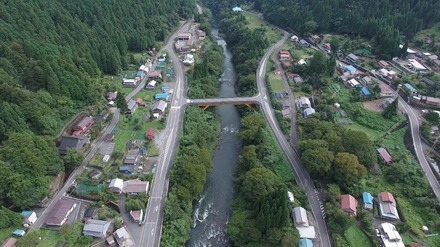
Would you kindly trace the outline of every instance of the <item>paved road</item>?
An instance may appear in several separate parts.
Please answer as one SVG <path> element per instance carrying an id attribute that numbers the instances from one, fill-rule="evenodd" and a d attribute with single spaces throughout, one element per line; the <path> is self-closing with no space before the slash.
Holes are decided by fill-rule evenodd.
<path id="1" fill-rule="evenodd" d="M 316 220 L 317 224 L 316 226 L 319 239 L 323 247 L 330 247 L 331 243 L 324 218 L 321 211 L 321 203 L 318 197 L 313 183 L 308 173 L 300 161 L 299 156 L 289 144 L 279 127 L 273 110 L 265 83 L 266 63 L 273 52 L 281 47 L 288 38 L 288 33 L 285 32 L 283 38 L 268 50 L 260 62 L 257 72 L 257 83 L 261 99 L 263 112 L 270 126 L 287 158 L 294 170 L 296 180 L 302 187 L 306 193 L 311 206 L 312 212 Z"/>
<path id="2" fill-rule="evenodd" d="M 168 181 L 169 170 L 175 155 L 179 137 L 179 133 L 183 120 L 184 106 L 188 100 L 184 97 L 185 91 L 185 81 L 184 72 L 180 60 L 175 53 L 173 47 L 173 42 L 178 33 L 186 31 L 190 28 L 192 21 L 186 23 L 170 37 L 165 48 L 168 50 L 170 57 L 173 61 L 175 74 L 176 83 L 173 97 L 171 103 L 171 108 L 167 120 L 167 124 L 164 133 L 166 141 L 164 150 L 161 150 L 155 174 L 153 180 L 152 188 L 150 192 L 150 198 L 147 204 L 145 222 L 142 227 L 142 231 L 140 239 L 135 239 L 136 246 L 145 246 L 152 247 L 160 245 L 160 238 L 162 233 L 163 215 L 164 205 L 168 189 L 169 179 Z"/>
<path id="3" fill-rule="evenodd" d="M 92 143 L 91 145 L 92 147 L 85 157 L 81 165 L 74 170 L 69 177 L 62 188 L 56 193 L 43 212 L 38 218 L 36 222 L 32 225 L 31 230 L 40 228 L 44 223 L 47 216 L 54 206 L 63 196 L 67 192 L 68 188 L 72 185 L 77 175 L 81 174 L 81 173 L 97 151 L 98 151 L 104 140 L 103 140 L 106 135 L 111 133 L 119 120 L 120 115 L 120 111 L 121 110 L 117 109 L 113 116 L 111 123 L 107 127 L 99 140 Z"/>

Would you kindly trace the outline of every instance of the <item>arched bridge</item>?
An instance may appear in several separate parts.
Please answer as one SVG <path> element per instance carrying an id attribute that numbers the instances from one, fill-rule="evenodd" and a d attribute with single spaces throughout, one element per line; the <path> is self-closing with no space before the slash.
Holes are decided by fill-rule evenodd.
<path id="1" fill-rule="evenodd" d="M 255 105 L 260 104 L 260 98 L 257 94 L 257 96 L 249 97 L 237 97 L 221 98 L 217 98 L 195 99 L 188 99 L 187 104 L 197 106 L 203 107 L 205 109 L 211 106 L 233 105 L 246 105 L 250 107 L 251 106 Z"/>

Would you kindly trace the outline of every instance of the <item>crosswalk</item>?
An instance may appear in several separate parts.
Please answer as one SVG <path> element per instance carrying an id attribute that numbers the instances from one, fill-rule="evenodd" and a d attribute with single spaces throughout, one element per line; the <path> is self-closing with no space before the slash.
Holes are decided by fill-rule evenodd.
<path id="1" fill-rule="evenodd" d="M 320 200 L 318 196 L 319 192 L 315 189 L 314 191 L 317 197 L 318 197 L 318 201 L 320 202 L 320 207 L 322 215 L 324 219 L 326 218 L 326 214 L 324 205 Z"/>

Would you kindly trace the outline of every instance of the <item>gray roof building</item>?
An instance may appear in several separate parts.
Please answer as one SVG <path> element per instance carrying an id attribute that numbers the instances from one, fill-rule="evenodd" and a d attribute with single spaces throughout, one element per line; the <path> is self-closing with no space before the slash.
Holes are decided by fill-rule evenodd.
<path id="1" fill-rule="evenodd" d="M 306 210 L 304 208 L 300 207 L 294 207 L 292 211 L 292 218 L 293 216 L 295 226 L 309 226 L 309 223 Z"/>
<path id="2" fill-rule="evenodd" d="M 83 230 L 83 235 L 88 236 L 99 238 L 105 238 L 111 222 L 107 221 L 97 220 L 92 219 L 87 221 L 86 220 Z"/>
<path id="3" fill-rule="evenodd" d="M 76 202 L 69 200 L 64 200 L 62 199 L 58 201 L 50 212 L 46 220 L 45 224 L 49 226 L 60 226 L 64 224 L 70 214 L 76 206 Z"/>
<path id="4" fill-rule="evenodd" d="M 132 99 L 130 99 L 127 103 L 127 113 L 132 114 L 135 112 L 138 106 L 138 104 Z"/>
<path id="5" fill-rule="evenodd" d="M 93 122 L 93 118 L 88 116 L 86 117 L 85 117 L 78 123 L 74 126 L 74 130 L 83 130 L 90 126 Z"/>
<path id="6" fill-rule="evenodd" d="M 167 103 L 165 101 L 161 100 L 160 100 L 156 102 L 152 105 L 153 112 L 156 113 L 162 113 L 160 114 L 164 113 L 167 106 Z"/>
<path id="7" fill-rule="evenodd" d="M 113 234 L 115 238 L 116 241 L 120 247 L 133 247 L 135 246 L 131 236 L 130 235 L 125 227 L 124 225 L 124 227 L 117 229 Z"/>
<path id="8" fill-rule="evenodd" d="M 84 136 L 81 135 L 77 136 L 63 136 L 61 142 L 60 146 L 59 146 L 58 150 L 61 155 L 63 155 L 67 154 L 68 149 L 71 148 L 79 152 L 80 151 L 81 151 L 88 142 L 89 140 L 87 136 Z"/>

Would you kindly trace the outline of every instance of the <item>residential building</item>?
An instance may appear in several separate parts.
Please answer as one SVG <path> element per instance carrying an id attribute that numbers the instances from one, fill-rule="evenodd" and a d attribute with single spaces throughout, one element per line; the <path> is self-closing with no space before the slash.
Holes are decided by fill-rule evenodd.
<path id="1" fill-rule="evenodd" d="M 127 195 L 138 195 L 142 193 L 147 193 L 149 188 L 149 182 L 147 181 L 134 180 L 130 180 L 125 182 L 124 183 L 124 190 Z"/>
<path id="2" fill-rule="evenodd" d="M 91 178 L 94 179 L 98 179 L 102 174 L 102 172 L 100 170 L 94 169 L 87 175 Z M 108 154 L 108 158 L 107 160 L 103 159 L 104 162 L 107 162 L 110 157 Z"/>
<path id="3" fill-rule="evenodd" d="M 279 57 L 280 61 L 283 61 L 290 60 L 290 52 L 286 50 L 281 50 L 279 53 Z"/>
<path id="4" fill-rule="evenodd" d="M 141 223 L 143 218 L 143 209 L 139 209 L 141 210 L 130 211 L 130 216 L 132 217 L 133 221 L 137 223 Z"/>
<path id="5" fill-rule="evenodd" d="M 435 82 L 432 80 L 426 77 L 423 77 L 421 81 L 428 87 L 431 87 L 435 85 Z"/>
<path id="6" fill-rule="evenodd" d="M 394 96 L 394 92 L 389 85 L 388 85 L 384 83 L 379 83 L 380 93 L 380 97 L 392 97 Z"/>
<path id="7" fill-rule="evenodd" d="M 305 238 L 301 238 L 300 241 L 299 247 L 313 247 L 313 243 L 311 239 Z"/>
<path id="8" fill-rule="evenodd" d="M 136 165 L 139 157 L 138 155 L 127 155 L 124 160 L 123 163 L 123 165 Z"/>
<path id="9" fill-rule="evenodd" d="M 278 103 L 280 103 L 281 109 L 285 109 L 290 108 L 290 101 L 287 99 L 283 100 L 282 100 Z"/>
<path id="10" fill-rule="evenodd" d="M 78 136 L 63 136 L 59 147 L 58 148 L 59 154 L 63 155 L 67 154 L 68 149 L 72 149 L 78 152 L 82 151 L 82 150 L 89 141 L 89 138 L 86 136 L 80 135 Z"/>
<path id="11" fill-rule="evenodd" d="M 324 49 L 328 50 L 326 51 L 331 51 L 331 44 L 329 43 L 325 43 L 324 45 Z"/>
<path id="12" fill-rule="evenodd" d="M 350 65 L 347 65 L 343 67 L 343 70 L 350 73 L 350 74 L 354 74 L 358 71 L 357 70 L 354 66 Z"/>
<path id="13" fill-rule="evenodd" d="M 432 64 L 433 64 L 432 69 L 438 72 L 440 72 L 440 60 L 438 59 L 434 60 L 433 59 Z"/>
<path id="14" fill-rule="evenodd" d="M 204 40 L 206 37 L 206 33 L 205 32 L 201 30 L 197 30 L 196 32 L 198 36 L 199 41 L 200 40 Z"/>
<path id="15" fill-rule="evenodd" d="M 165 111 L 167 106 L 167 102 L 166 102 L 162 100 L 158 100 L 160 101 L 156 101 L 152 106 L 152 109 L 154 113 L 156 113 L 163 114 Z"/>
<path id="16" fill-rule="evenodd" d="M 105 238 L 109 229 L 111 223 L 112 222 L 108 221 L 96 220 L 92 219 L 85 222 L 82 233 L 86 236 L 89 236 L 97 238 Z"/>
<path id="17" fill-rule="evenodd" d="M 171 88 L 167 85 L 163 85 L 161 88 L 161 91 L 164 93 L 169 93 L 170 89 Z"/>
<path id="18" fill-rule="evenodd" d="M 281 74 L 281 70 L 279 69 L 275 69 L 274 72 L 274 74 L 279 75 Z"/>
<path id="19" fill-rule="evenodd" d="M 386 99 L 382 102 L 381 107 L 384 109 L 388 107 L 394 100 L 393 98 L 388 98 Z"/>
<path id="20" fill-rule="evenodd" d="M 360 91 L 362 97 L 365 98 L 370 98 L 372 96 L 370 91 L 367 87 L 363 86 Z"/>
<path id="21" fill-rule="evenodd" d="M 169 94 L 167 93 L 159 93 L 155 95 L 155 99 L 158 100 L 163 100 L 168 101 L 169 99 Z"/>
<path id="22" fill-rule="evenodd" d="M 414 59 L 408 59 L 409 62 L 408 67 L 412 70 L 416 72 L 426 71 L 428 69 L 416 60 Z"/>
<path id="23" fill-rule="evenodd" d="M 106 242 L 109 247 L 113 247 L 116 246 L 116 243 L 114 239 L 113 235 L 110 236 L 106 238 Z"/>
<path id="24" fill-rule="evenodd" d="M 347 60 L 353 63 L 358 63 L 360 62 L 360 58 L 354 54 L 352 53 L 351 53 L 346 57 L 346 61 Z"/>
<path id="25" fill-rule="evenodd" d="M 179 33 L 177 37 L 177 40 L 188 40 L 192 38 L 192 34 L 189 32 L 182 32 L 184 33 Z"/>
<path id="26" fill-rule="evenodd" d="M 94 219 L 96 218 L 97 208 L 93 207 L 90 207 L 86 209 L 84 213 L 83 220 L 85 222 L 87 222 L 89 220 Z"/>
<path id="27" fill-rule="evenodd" d="M 146 90 L 155 90 L 156 88 L 157 81 L 153 80 L 151 80 L 145 87 Z"/>
<path id="28" fill-rule="evenodd" d="M 309 98 L 304 96 L 302 96 L 298 99 L 297 104 L 298 109 L 304 109 L 309 108 L 311 107 L 311 103 Z"/>
<path id="29" fill-rule="evenodd" d="M 381 234 L 381 237 L 384 247 L 405 247 L 405 245 L 402 240 L 402 238 L 397 230 L 393 224 L 387 222 L 381 224 L 381 228 L 382 228 L 384 234 Z"/>
<path id="30" fill-rule="evenodd" d="M 137 79 L 133 79 L 123 78 L 122 81 L 122 85 L 125 87 L 134 87 L 136 86 L 138 81 Z"/>
<path id="31" fill-rule="evenodd" d="M 293 208 L 291 213 L 293 218 L 295 227 L 300 226 L 309 226 L 309 223 L 306 210 L 302 207 L 297 207 Z"/>
<path id="32" fill-rule="evenodd" d="M 127 108 L 126 113 L 129 114 L 133 114 L 136 110 L 138 106 L 138 104 L 132 99 L 130 99 L 127 103 Z"/>
<path id="33" fill-rule="evenodd" d="M 388 192 L 380 192 L 378 196 L 379 210 L 381 217 L 384 218 L 394 220 L 398 220 L 400 219 L 398 214 L 396 201 L 395 200 L 392 194 Z"/>
<path id="34" fill-rule="evenodd" d="M 242 12 L 242 11 L 241 7 L 235 6 L 237 7 L 234 7 L 232 8 L 233 12 Z"/>
<path id="35" fill-rule="evenodd" d="M 60 199 L 55 205 L 49 213 L 49 214 L 46 219 L 45 224 L 48 226 L 62 226 L 67 220 L 69 216 L 76 206 L 76 203 L 73 201 L 64 199 Z"/>
<path id="36" fill-rule="evenodd" d="M 383 161 L 385 164 L 390 165 L 391 165 L 392 161 L 392 160 L 391 156 L 385 148 L 381 147 L 377 149 L 377 152 L 379 156 Z"/>
<path id="37" fill-rule="evenodd" d="M 348 213 L 352 216 L 355 217 L 357 214 L 357 200 L 352 196 L 348 194 L 343 194 L 345 195 L 341 195 L 340 200 L 340 209 Z"/>
<path id="38" fill-rule="evenodd" d="M 362 77 L 361 81 L 366 85 L 371 85 L 375 82 L 374 81 L 370 76 L 366 76 Z"/>
<path id="39" fill-rule="evenodd" d="M 417 94 L 417 90 L 414 86 L 409 83 L 405 83 L 404 85 L 407 90 L 412 94 Z"/>
<path id="40" fill-rule="evenodd" d="M 137 77 L 138 77 L 142 80 L 144 78 L 145 74 L 143 70 L 138 70 L 136 76 Z"/>
<path id="41" fill-rule="evenodd" d="M 291 114 L 290 108 L 285 108 L 281 110 L 282 117 L 288 119 L 286 118 L 290 118 L 290 112 Z"/>
<path id="42" fill-rule="evenodd" d="M 436 98 L 427 96 L 422 96 L 422 101 L 425 101 L 427 105 L 436 106 L 436 107 L 440 106 L 440 98 Z"/>
<path id="43" fill-rule="evenodd" d="M 149 67 L 143 64 L 139 67 L 139 70 L 144 72 L 144 75 L 149 72 Z"/>
<path id="44" fill-rule="evenodd" d="M 186 54 L 183 60 L 183 64 L 186 65 L 190 65 L 194 64 L 195 60 L 194 62 L 194 55 L 190 54 Z"/>
<path id="45" fill-rule="evenodd" d="M 293 80 L 296 84 L 300 84 L 304 83 L 304 81 L 302 77 L 298 75 L 299 76 L 295 76 L 294 75 Z"/>
<path id="46" fill-rule="evenodd" d="M 8 238 L 4 241 L 0 247 L 16 247 L 17 239 L 12 237 L 10 237 Z"/>
<path id="47" fill-rule="evenodd" d="M 373 209 L 373 198 L 371 194 L 372 193 L 367 192 L 363 192 L 362 195 L 363 200 L 364 204 L 364 208 L 369 209 Z"/>
<path id="48" fill-rule="evenodd" d="M 89 130 L 94 123 L 94 119 L 92 117 L 88 116 L 80 120 L 74 127 L 74 131 L 72 135 L 75 136 L 77 136 L 83 134 Z"/>
<path id="49" fill-rule="evenodd" d="M 131 165 L 122 165 L 121 167 L 120 165 L 119 171 L 120 173 L 127 174 L 131 175 L 134 174 L 135 166 Z"/>
<path id="50" fill-rule="evenodd" d="M 35 212 L 33 211 L 27 210 L 25 210 L 21 212 L 21 214 L 24 218 L 24 224 L 31 225 L 33 225 L 36 221 L 38 218 Z"/>
<path id="51" fill-rule="evenodd" d="M 153 128 L 148 128 L 146 131 L 145 137 L 149 140 L 151 141 L 152 140 L 155 138 L 155 129 Z"/>
<path id="52" fill-rule="evenodd" d="M 362 87 L 362 83 L 361 85 L 357 80 L 353 78 L 353 79 L 348 80 L 347 83 L 349 86 L 354 87 Z"/>
<path id="53" fill-rule="evenodd" d="M 142 106 L 142 107 L 146 106 L 146 104 L 141 98 L 137 98 L 135 101 L 138 106 Z"/>
<path id="54" fill-rule="evenodd" d="M 134 247 L 135 245 L 133 240 L 131 236 L 127 230 L 125 226 L 124 227 L 117 229 L 113 234 L 114 237 L 119 246 L 120 247 Z"/>
<path id="55" fill-rule="evenodd" d="M 381 60 L 378 62 L 381 67 L 387 69 L 390 67 L 390 64 L 387 62 L 383 60 Z"/>
<path id="56" fill-rule="evenodd" d="M 117 91 L 113 92 L 108 92 L 106 95 L 107 100 L 110 101 L 115 101 L 117 97 Z"/>
<path id="57" fill-rule="evenodd" d="M 304 48 L 311 46 L 310 45 L 306 40 L 302 39 L 300 40 L 299 41 L 299 45 Z"/>
<path id="58" fill-rule="evenodd" d="M 311 108 L 308 108 L 304 109 L 303 114 L 304 118 L 308 118 L 310 117 L 316 112 L 315 109 L 310 107 Z"/>
<path id="59" fill-rule="evenodd" d="M 148 74 L 148 78 L 151 79 L 162 78 L 162 71 L 158 70 L 154 70 L 156 71 L 150 71 Z"/>
<path id="60" fill-rule="evenodd" d="M 110 181 L 109 186 L 110 190 L 114 192 L 121 193 L 123 189 L 124 182 L 123 180 L 118 178 L 115 178 Z"/>

